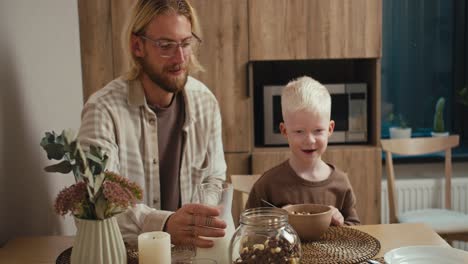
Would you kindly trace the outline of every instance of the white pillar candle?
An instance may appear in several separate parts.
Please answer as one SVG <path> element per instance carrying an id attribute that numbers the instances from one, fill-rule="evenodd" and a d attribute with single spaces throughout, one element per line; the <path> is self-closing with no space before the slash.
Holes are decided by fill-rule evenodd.
<path id="1" fill-rule="evenodd" d="M 170 234 L 160 231 L 151 232 L 143 233 L 138 236 L 138 244 L 139 264 L 171 264 L 171 251 Z"/>

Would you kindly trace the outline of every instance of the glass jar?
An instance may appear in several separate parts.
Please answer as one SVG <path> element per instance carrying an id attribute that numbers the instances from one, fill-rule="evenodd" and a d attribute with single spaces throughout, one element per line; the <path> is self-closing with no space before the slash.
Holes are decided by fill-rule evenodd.
<path id="1" fill-rule="evenodd" d="M 299 263 L 302 256 L 300 240 L 296 232 L 288 223 L 288 213 L 284 209 L 269 207 L 246 209 L 240 216 L 240 224 L 233 236 L 230 245 L 230 249 L 231 263 Z"/>

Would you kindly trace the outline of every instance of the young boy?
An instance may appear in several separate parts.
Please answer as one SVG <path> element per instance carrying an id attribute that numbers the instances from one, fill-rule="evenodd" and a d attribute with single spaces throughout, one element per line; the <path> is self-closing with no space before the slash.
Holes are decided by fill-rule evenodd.
<path id="1" fill-rule="evenodd" d="M 281 133 L 288 141 L 291 154 L 289 159 L 264 173 L 254 185 L 247 201 L 246 208 L 261 207 L 267 206 L 262 199 L 280 207 L 290 204 L 309 203 L 331 205 L 333 212 L 331 225 L 355 225 L 360 223 L 355 207 L 356 199 L 346 174 L 336 169 L 333 165 L 325 163 L 321 157 L 327 147 L 328 139 L 334 131 L 334 121 L 330 120 L 331 110 L 331 98 L 329 92 L 323 85 L 309 77 L 302 77 L 287 84 L 282 93 L 281 102 L 284 122 L 280 124 Z"/>

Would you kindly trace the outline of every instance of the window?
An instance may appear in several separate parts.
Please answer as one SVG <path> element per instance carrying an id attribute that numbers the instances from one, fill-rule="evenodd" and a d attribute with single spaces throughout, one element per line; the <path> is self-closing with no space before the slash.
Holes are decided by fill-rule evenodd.
<path id="1" fill-rule="evenodd" d="M 456 150 L 454 157 L 458 152 L 468 154 L 468 107 L 459 103 L 458 91 L 464 87 L 468 87 L 468 71 L 467 67 L 468 55 L 467 49 L 468 41 L 467 13 L 468 7 L 466 0 L 383 0 L 383 46 L 381 86 L 382 110 L 382 138 L 389 138 L 389 128 L 392 124 L 389 119 L 390 116 L 402 116 L 412 129 L 412 136 L 429 136 L 432 130 L 435 105 L 439 97 L 444 97 L 446 101 L 444 115 L 446 130 L 452 133 L 459 134 L 461 138 L 461 147 Z"/>

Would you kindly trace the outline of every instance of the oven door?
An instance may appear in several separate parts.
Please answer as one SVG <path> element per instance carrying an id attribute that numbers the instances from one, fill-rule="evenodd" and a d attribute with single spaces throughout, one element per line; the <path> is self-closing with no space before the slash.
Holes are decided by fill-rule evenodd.
<path id="1" fill-rule="evenodd" d="M 326 84 L 325 87 L 329 90 L 331 97 L 331 119 L 334 120 L 335 124 L 334 132 L 332 134 L 329 138 L 329 143 L 345 143 L 346 141 L 347 132 L 349 128 L 349 98 L 345 88 L 345 84 Z"/>

